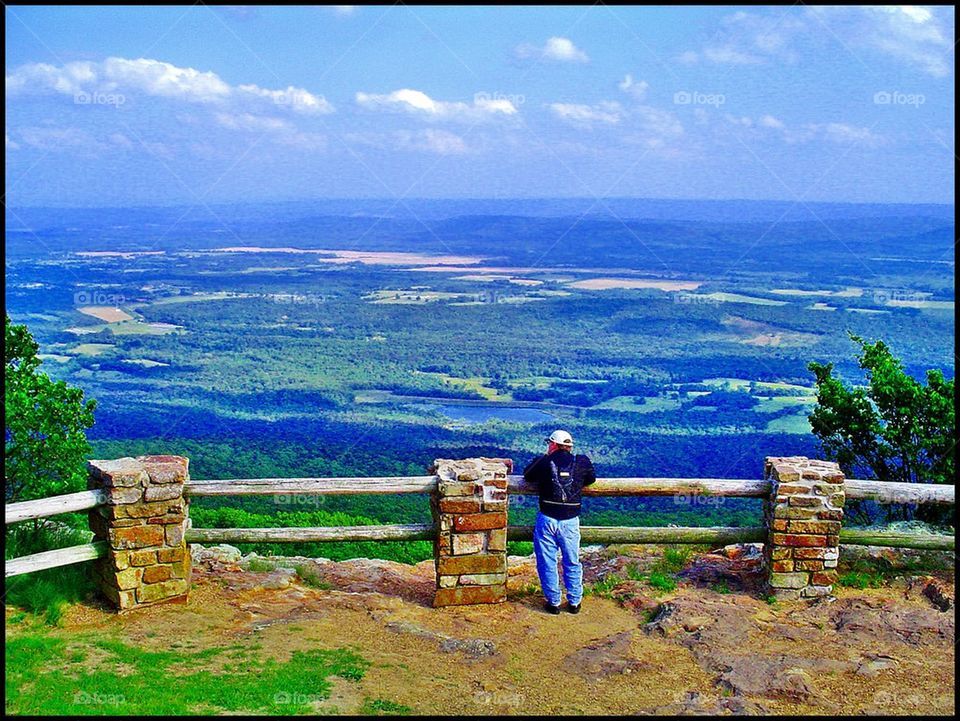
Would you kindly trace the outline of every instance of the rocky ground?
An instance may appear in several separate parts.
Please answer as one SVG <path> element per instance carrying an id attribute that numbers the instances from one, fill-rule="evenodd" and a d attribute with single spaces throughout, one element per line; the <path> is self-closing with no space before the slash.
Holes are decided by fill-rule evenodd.
<path id="1" fill-rule="evenodd" d="M 900 578 L 883 588 L 863 590 L 837 588 L 835 599 L 768 604 L 759 591 L 758 547 L 746 544 L 694 556 L 678 574 L 677 589 L 659 595 L 643 581 L 625 581 L 608 590 L 607 597 L 587 596 L 580 615 L 543 613 L 533 558 L 510 556 L 509 601 L 495 606 L 431 608 L 434 584 L 432 560 L 411 566 L 380 560 L 271 559 L 275 570 L 249 570 L 251 560 L 230 547 L 196 548 L 192 591 L 187 605 L 165 605 L 118 615 L 91 605 L 76 606 L 67 618 L 65 629 L 110 628 L 143 648 L 211 647 L 228 643 L 257 643 L 260 653 L 282 659 L 297 650 L 351 646 L 373 663 L 360 684 L 336 684 L 332 697 L 316 704 L 351 713 L 365 696 L 388 697 L 420 714 L 954 714 L 954 588 L 952 572 Z M 584 548 L 585 582 L 591 584 L 631 569 L 650 569 L 663 550 L 646 545 Z M 252 567 L 266 569 L 266 561 L 256 559 Z"/>

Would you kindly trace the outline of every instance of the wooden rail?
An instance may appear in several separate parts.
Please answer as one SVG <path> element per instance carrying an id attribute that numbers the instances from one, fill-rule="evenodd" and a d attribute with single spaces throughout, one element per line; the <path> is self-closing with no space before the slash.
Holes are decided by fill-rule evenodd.
<path id="1" fill-rule="evenodd" d="M 313 527 L 259 528 L 191 528 L 186 530 L 185 535 L 187 542 L 200 543 L 242 543 L 265 542 L 270 543 L 303 542 L 364 541 L 404 540 L 433 540 L 437 534 L 434 524 L 394 524 L 389 525 Z"/>
<path id="2" fill-rule="evenodd" d="M 733 543 L 763 542 L 767 536 L 764 527 L 663 527 L 581 526 L 581 543 L 647 543 L 704 544 L 725 545 Z M 508 540 L 531 540 L 533 536 L 533 526 L 508 526 Z"/>
<path id="3" fill-rule="evenodd" d="M 943 534 L 917 534 L 892 531 L 882 531 L 851 529 L 841 529 L 839 536 L 841 545 L 862 545 L 934 550 L 947 550 L 951 551 L 955 550 L 954 536 Z"/>
<path id="4" fill-rule="evenodd" d="M 17 576 L 25 573 L 59 567 L 99 558 L 107 554 L 107 547 L 104 541 L 92 543 L 38 553 L 5 561 L 5 577 Z"/>
<path id="5" fill-rule="evenodd" d="M 191 497 L 247 495 L 324 495 L 363 494 L 430 493 L 436 488 L 436 476 L 410 476 L 406 477 L 343 477 L 319 478 L 242 479 L 202 481 L 188 480 L 184 486 L 184 495 Z"/>
<path id="6" fill-rule="evenodd" d="M 81 511 L 97 507 L 106 502 L 106 493 L 101 489 L 97 489 L 5 505 L 5 525 L 23 521 L 47 517 L 64 513 Z"/>

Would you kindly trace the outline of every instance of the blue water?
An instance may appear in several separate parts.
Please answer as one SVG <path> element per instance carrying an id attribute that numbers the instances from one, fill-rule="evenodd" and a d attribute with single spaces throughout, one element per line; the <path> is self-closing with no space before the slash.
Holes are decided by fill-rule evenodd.
<path id="1" fill-rule="evenodd" d="M 441 413 L 451 419 L 471 423 L 483 423 L 494 419 L 518 423 L 538 423 L 553 420 L 555 416 L 535 408 L 516 407 L 469 406 L 447 405 L 436 406 Z"/>

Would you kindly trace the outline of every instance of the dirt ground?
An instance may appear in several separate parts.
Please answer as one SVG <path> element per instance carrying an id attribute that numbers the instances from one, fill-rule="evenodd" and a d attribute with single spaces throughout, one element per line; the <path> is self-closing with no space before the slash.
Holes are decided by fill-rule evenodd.
<path id="1" fill-rule="evenodd" d="M 838 588 L 835 600 L 768 604 L 754 587 L 758 579 L 756 554 L 736 549 L 728 555 L 715 553 L 698 556 L 680 573 L 677 590 L 658 595 L 638 581 L 624 581 L 609 598 L 587 595 L 580 614 L 547 615 L 542 609 L 532 557 L 511 557 L 508 602 L 494 605 L 432 609 L 433 561 L 412 566 L 364 558 L 341 562 L 300 560 L 282 565 L 310 564 L 323 589 L 305 585 L 289 571 L 250 572 L 234 561 L 211 557 L 195 562 L 190 601 L 117 614 L 92 604 L 73 607 L 58 634 L 98 629 L 148 650 L 188 647 L 193 650 L 238 644 L 259 645 L 258 654 L 284 660 L 297 650 L 351 647 L 372 663 L 361 683 L 334 682 L 333 696 L 315 705 L 352 714 L 366 697 L 387 698 L 409 707 L 416 714 L 954 714 L 954 619 L 952 578 L 912 577 L 885 588 L 860 591 Z M 649 567 L 657 552 L 642 545 L 584 551 L 585 582 L 589 585 L 632 564 L 635 569 Z"/>

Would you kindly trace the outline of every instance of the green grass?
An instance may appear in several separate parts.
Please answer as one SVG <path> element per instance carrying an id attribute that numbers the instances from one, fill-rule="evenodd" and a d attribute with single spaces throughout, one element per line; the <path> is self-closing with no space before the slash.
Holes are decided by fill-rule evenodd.
<path id="1" fill-rule="evenodd" d="M 534 553 L 533 543 L 530 541 L 507 541 L 507 551 L 508 555 L 528 556 Z"/>
<path id="2" fill-rule="evenodd" d="M 411 713 L 411 708 L 402 704 L 384 699 L 370 699 L 368 696 L 365 700 L 359 711 L 360 715 L 406 715 Z"/>
<path id="3" fill-rule="evenodd" d="M 349 649 L 317 649 L 294 652 L 285 662 L 270 658 L 243 658 L 213 673 L 202 663 L 231 647 L 213 648 L 196 651 L 150 651 L 113 639 L 97 638 L 90 634 L 71 637 L 69 641 L 42 630 L 8 636 L 5 651 L 6 671 L 6 710 L 7 714 L 106 715 L 178 715 L 200 713 L 265 713 L 277 715 L 311 712 L 313 703 L 330 697 L 331 675 L 355 682 L 362 680 L 369 663 Z"/>
<path id="4" fill-rule="evenodd" d="M 6 603 L 23 609 L 47 624 L 58 625 L 69 605 L 80 601 L 92 594 L 95 590 L 89 563 L 82 563 L 68 566 L 29 573 L 8 579 L 6 585 Z M 5 535 L 5 558 L 10 559 L 45 551 L 89 543 L 90 533 L 86 531 L 48 523 L 35 524 L 28 522 L 9 527 Z"/>
<path id="5" fill-rule="evenodd" d="M 880 573 L 849 572 L 838 576 L 838 583 L 842 586 L 860 589 L 873 588 L 878 588 L 883 585 L 883 577 Z"/>
<path id="6" fill-rule="evenodd" d="M 254 572 L 269 572 L 275 570 L 276 566 L 274 562 L 259 558 L 252 558 L 246 563 L 247 570 Z"/>
<path id="7" fill-rule="evenodd" d="M 329 582 L 322 578 L 314 566 L 304 564 L 296 566 L 297 575 L 304 584 L 320 590 L 331 590 L 335 587 Z"/>
<path id="8" fill-rule="evenodd" d="M 654 571 L 650 573 L 648 580 L 650 586 L 662 592 L 671 592 L 675 590 L 677 585 L 676 579 L 671 575 L 661 572 Z"/>
<path id="9" fill-rule="evenodd" d="M 610 599 L 614 598 L 612 592 L 615 587 L 624 582 L 624 578 L 616 574 L 609 574 L 601 580 L 591 584 L 584 585 L 584 595 L 595 596 Z"/>

